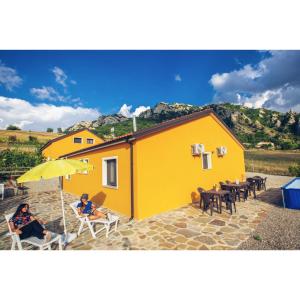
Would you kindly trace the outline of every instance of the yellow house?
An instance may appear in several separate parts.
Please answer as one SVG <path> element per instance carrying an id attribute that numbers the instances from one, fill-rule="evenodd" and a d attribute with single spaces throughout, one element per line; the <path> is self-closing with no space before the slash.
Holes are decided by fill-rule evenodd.
<path id="1" fill-rule="evenodd" d="M 77 174 L 65 179 L 63 185 L 65 191 L 78 195 L 88 193 L 92 201 L 136 219 L 143 219 L 150 216 L 186 205 L 199 198 L 197 188 L 210 189 L 220 181 L 231 180 L 245 180 L 244 153 L 243 146 L 230 130 L 217 116 L 212 110 L 205 110 L 158 124 L 153 127 L 141 130 L 135 132 L 98 145 L 63 155 L 63 157 L 85 160 L 94 166 L 94 170 L 84 174 Z"/>
<path id="2" fill-rule="evenodd" d="M 43 156 L 50 159 L 56 159 L 62 155 L 66 153 L 75 151 L 79 150 L 104 142 L 104 140 L 99 137 L 89 130 L 87 129 L 80 129 L 82 130 L 75 131 L 58 137 L 49 141 L 41 148 Z"/>

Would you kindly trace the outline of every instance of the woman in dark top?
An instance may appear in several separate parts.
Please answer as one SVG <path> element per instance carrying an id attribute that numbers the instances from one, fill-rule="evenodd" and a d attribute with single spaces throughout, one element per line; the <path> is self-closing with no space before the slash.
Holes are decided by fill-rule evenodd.
<path id="1" fill-rule="evenodd" d="M 28 204 L 24 203 L 25 204 L 20 204 L 15 213 L 9 221 L 12 231 L 19 235 L 20 239 L 25 239 L 34 236 L 40 239 L 45 239 L 46 242 L 50 240 L 51 238 L 51 233 L 43 228 L 41 225 L 46 223 L 40 220 L 39 220 L 30 213 Z"/>

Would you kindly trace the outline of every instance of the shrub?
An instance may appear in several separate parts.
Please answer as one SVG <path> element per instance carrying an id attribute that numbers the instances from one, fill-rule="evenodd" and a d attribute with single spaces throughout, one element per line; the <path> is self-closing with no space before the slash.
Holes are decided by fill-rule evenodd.
<path id="1" fill-rule="evenodd" d="M 258 241 L 262 241 L 262 239 L 260 235 L 256 234 L 253 236 L 254 239 Z"/>
<path id="2" fill-rule="evenodd" d="M 280 145 L 282 150 L 288 150 L 297 149 L 298 146 L 299 145 L 295 143 L 290 141 L 282 141 Z"/>
<path id="3" fill-rule="evenodd" d="M 34 143 L 38 143 L 38 141 L 37 137 L 31 136 L 28 137 L 29 141 L 29 142 Z"/>
<path id="4" fill-rule="evenodd" d="M 43 160 L 43 158 L 40 152 L 41 151 L 31 152 L 26 152 L 14 149 L 14 150 L 7 149 L 0 152 L 0 168 L 9 167 L 32 167 L 36 165 L 41 163 Z"/>
<path id="5" fill-rule="evenodd" d="M 289 171 L 292 176 L 300 177 L 300 163 L 298 163 L 298 165 L 291 166 L 289 167 Z"/>
<path id="6" fill-rule="evenodd" d="M 10 143 L 15 142 L 17 141 L 17 137 L 15 136 L 9 136 L 8 139 L 9 144 Z"/>
<path id="7" fill-rule="evenodd" d="M 53 132 L 53 128 L 47 128 L 47 130 L 45 131 L 49 132 Z"/>

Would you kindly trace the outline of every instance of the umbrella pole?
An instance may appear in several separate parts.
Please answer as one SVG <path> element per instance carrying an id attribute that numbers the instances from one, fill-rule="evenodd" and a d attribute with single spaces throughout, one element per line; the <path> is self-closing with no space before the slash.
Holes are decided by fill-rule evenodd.
<path id="1" fill-rule="evenodd" d="M 62 176 L 59 177 L 60 187 L 61 202 L 62 208 L 63 222 L 64 228 L 64 232 L 66 236 L 67 234 L 67 230 L 65 216 L 64 201 L 63 193 L 62 180 Z"/>

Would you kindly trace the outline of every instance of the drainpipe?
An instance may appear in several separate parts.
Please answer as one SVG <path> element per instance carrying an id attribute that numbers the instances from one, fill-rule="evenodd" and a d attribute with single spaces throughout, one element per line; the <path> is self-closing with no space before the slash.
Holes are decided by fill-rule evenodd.
<path id="1" fill-rule="evenodd" d="M 127 141 L 127 142 L 130 146 L 130 197 L 131 215 L 129 221 L 133 220 L 134 218 L 134 176 L 133 159 L 133 142 L 128 140 Z"/>
<path id="2" fill-rule="evenodd" d="M 134 218 L 134 182 L 133 165 L 133 140 L 129 140 L 129 139 L 125 141 L 129 144 L 130 148 L 130 217 L 129 221 L 133 220 Z"/>
<path id="3" fill-rule="evenodd" d="M 129 220 L 130 221 L 134 219 L 134 175 L 133 156 L 133 140 L 127 140 L 127 142 L 130 146 L 130 192 L 131 212 L 131 216 Z M 133 124 L 133 132 L 137 132 L 136 116 L 133 116 L 133 120 L 132 118 Z"/>

